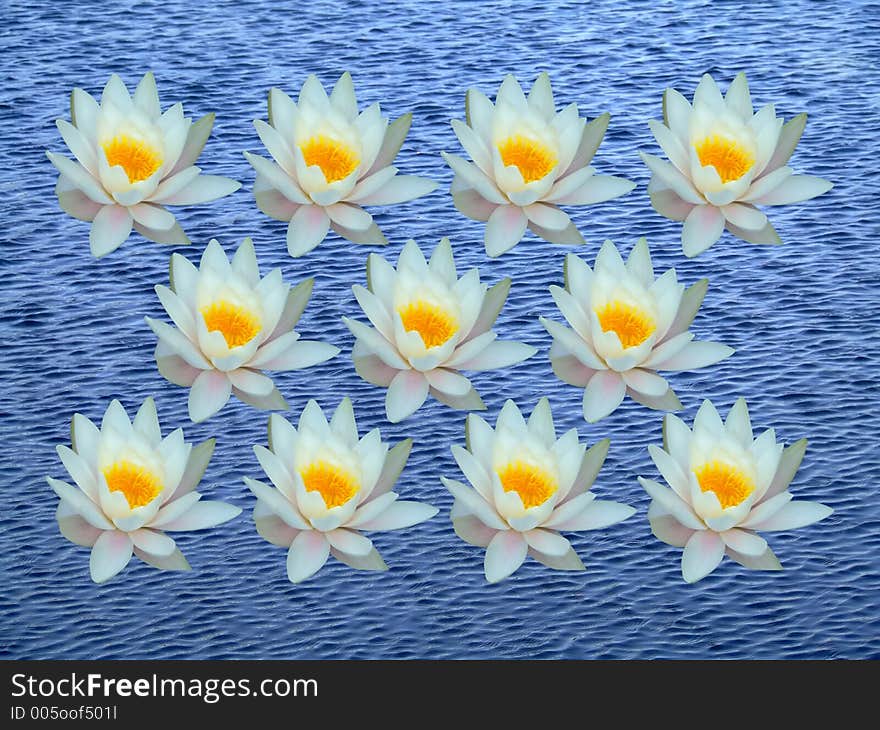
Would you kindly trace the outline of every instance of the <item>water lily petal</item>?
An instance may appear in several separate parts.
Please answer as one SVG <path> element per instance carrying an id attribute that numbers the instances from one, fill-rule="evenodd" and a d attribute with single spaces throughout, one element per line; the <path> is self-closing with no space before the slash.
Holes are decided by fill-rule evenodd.
<path id="1" fill-rule="evenodd" d="M 705 530 L 696 532 L 692 535 L 685 546 L 682 556 L 682 575 L 685 581 L 689 583 L 697 582 L 711 573 L 720 563 L 724 555 L 724 543 L 717 533 Z"/>
<path id="2" fill-rule="evenodd" d="M 330 545 L 323 533 L 311 530 L 304 530 L 297 535 L 290 547 L 287 560 L 287 574 L 290 581 L 294 583 L 302 582 L 316 573 L 325 564 L 330 552 Z"/>
<path id="3" fill-rule="evenodd" d="M 115 530 L 107 530 L 99 535 L 92 549 L 90 559 L 90 572 L 92 580 L 96 583 L 104 583 L 124 569 L 130 561 L 132 554 L 132 541 L 126 533 Z"/>
<path id="4" fill-rule="evenodd" d="M 516 571 L 525 559 L 529 545 L 521 533 L 514 531 L 501 531 L 494 536 L 487 547 L 484 563 L 484 570 L 487 582 L 494 583 L 504 579 Z"/>

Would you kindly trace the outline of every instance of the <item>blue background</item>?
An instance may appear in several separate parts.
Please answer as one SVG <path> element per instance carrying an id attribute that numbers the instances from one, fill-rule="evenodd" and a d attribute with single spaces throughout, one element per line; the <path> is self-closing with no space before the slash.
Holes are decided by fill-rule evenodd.
<path id="1" fill-rule="evenodd" d="M 635 2 L 370 2 L 256 3 L 214 3 L 59 3 L 5 2 L 0 58 L 0 189 L 3 193 L 0 394 L 0 541 L 0 658 L 787 658 L 880 657 L 880 508 L 878 498 L 878 220 L 880 5 L 867 3 Z M 142 317 L 164 315 L 152 287 L 167 280 L 169 249 L 134 236 L 115 253 L 98 261 L 88 254 L 88 225 L 63 215 L 52 192 L 57 175 L 43 151 L 66 151 L 53 120 L 69 117 L 68 94 L 77 85 L 97 96 L 112 71 L 132 87 L 149 68 L 156 72 L 163 108 L 179 100 L 194 119 L 216 110 L 217 124 L 199 163 L 206 171 L 242 180 L 244 188 L 221 202 L 175 211 L 194 244 L 176 249 L 195 260 L 212 236 L 231 251 L 244 236 L 253 236 L 264 273 L 279 265 L 290 283 L 315 275 L 315 293 L 297 330 L 341 346 L 342 354 L 327 365 L 276 375 L 294 419 L 312 396 L 328 409 L 350 394 L 363 432 L 377 425 L 391 443 L 412 435 L 416 444 L 397 491 L 441 507 L 433 521 L 374 539 L 392 570 L 383 574 L 356 572 L 332 560 L 312 581 L 293 587 L 285 575 L 285 552 L 258 537 L 249 514 L 254 502 L 241 477 L 262 475 L 250 446 L 264 442 L 267 416 L 234 400 L 216 417 L 196 426 L 186 418 L 186 391 L 162 380 L 152 359 L 155 339 Z M 240 151 L 265 154 L 250 120 L 266 117 L 266 91 L 275 84 L 294 96 L 312 71 L 329 87 L 344 70 L 352 71 L 361 106 L 378 100 L 391 118 L 412 110 L 414 121 L 397 163 L 403 172 L 431 176 L 442 184 L 430 197 L 375 212 L 391 243 L 383 253 L 393 259 L 410 236 L 428 250 L 445 234 L 453 241 L 460 270 L 476 265 L 489 284 L 509 275 L 515 283 L 497 326 L 502 337 L 533 343 L 540 353 L 519 367 L 474 376 L 493 420 L 507 397 L 529 412 L 540 396 L 549 396 L 559 429 L 575 427 L 588 443 L 610 436 L 611 452 L 594 488 L 599 497 L 633 504 L 638 514 L 611 529 L 571 536 L 588 569 L 579 575 L 551 571 L 529 559 L 511 579 L 493 587 L 484 582 L 481 551 L 457 539 L 447 518 L 451 500 L 438 475 L 460 478 L 448 445 L 463 442 L 463 415 L 431 400 L 409 420 L 393 426 L 383 418 L 384 391 L 359 380 L 350 361 L 352 338 L 339 317 L 361 316 L 349 286 L 364 282 L 365 248 L 332 236 L 302 260 L 286 256 L 285 225 L 259 214 L 250 192 L 254 175 Z M 710 290 L 693 326 L 697 336 L 735 346 L 735 356 L 703 371 L 671 375 L 689 422 L 704 397 L 725 411 L 740 394 L 748 399 L 755 427 L 774 426 L 781 441 L 811 440 L 792 490 L 797 497 L 829 503 L 835 514 L 817 526 L 768 536 L 786 571 L 756 574 L 726 560 L 712 576 L 691 587 L 680 580 L 680 552 L 653 539 L 645 515 L 649 500 L 635 476 L 657 476 L 645 446 L 660 442 L 661 415 L 629 401 L 597 426 L 582 421 L 579 391 L 554 378 L 547 357 L 550 339 L 536 319 L 542 314 L 560 319 L 546 287 L 560 281 L 565 251 L 530 235 L 498 261 L 484 256 L 481 225 L 457 214 L 447 193 L 451 175 L 438 153 L 461 151 L 448 120 L 463 115 L 464 90 L 473 84 L 492 97 L 507 71 L 529 84 L 542 69 L 550 72 L 558 106 L 575 101 L 588 119 L 609 110 L 612 124 L 594 162 L 600 172 L 628 177 L 639 184 L 629 196 L 587 209 L 569 208 L 588 243 L 578 252 L 591 264 L 602 240 L 612 237 L 626 252 L 640 235 L 648 235 L 658 272 L 674 265 L 686 284 L 708 275 Z M 102 587 L 88 580 L 88 551 L 62 539 L 53 518 L 57 501 L 44 476 L 66 477 L 53 446 L 69 442 L 69 419 L 77 411 L 98 420 L 112 397 L 130 409 L 154 395 L 165 432 L 182 425 L 189 440 L 219 439 L 200 492 L 242 506 L 244 514 L 216 530 L 180 534 L 179 543 L 195 569 L 187 574 L 158 572 L 135 559 L 124 573 Z M 728 235 L 695 261 L 680 252 L 680 227 L 651 210 L 638 149 L 658 153 L 646 120 L 660 117 L 662 90 L 671 85 L 690 97 L 702 73 L 711 72 L 724 88 L 740 69 L 747 72 L 755 104 L 773 103 L 786 119 L 807 110 L 811 118 L 791 164 L 836 182 L 834 190 L 817 200 L 768 211 L 786 246 L 748 245 Z"/>

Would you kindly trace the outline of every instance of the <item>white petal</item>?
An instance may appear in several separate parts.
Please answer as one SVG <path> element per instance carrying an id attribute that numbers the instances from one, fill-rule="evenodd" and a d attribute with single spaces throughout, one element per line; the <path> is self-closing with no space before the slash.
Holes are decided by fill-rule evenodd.
<path id="1" fill-rule="evenodd" d="M 788 162 L 802 135 L 807 119 L 807 113 L 801 113 L 794 117 L 782 127 L 774 152 L 767 164 L 764 170 L 765 174 L 783 166 Z"/>
<path id="2" fill-rule="evenodd" d="M 373 545 L 370 539 L 360 534 L 359 532 L 342 528 L 337 529 L 326 532 L 325 537 L 330 546 L 343 553 L 356 556 L 365 556 L 373 550 Z"/>
<path id="3" fill-rule="evenodd" d="M 802 461 L 808 444 L 807 439 L 801 439 L 783 450 L 783 452 L 771 483 L 762 499 L 764 502 L 786 490 L 793 479 Z"/>
<path id="4" fill-rule="evenodd" d="M 175 354 L 183 358 L 188 364 L 201 370 L 209 369 L 211 365 L 194 343 L 180 331 L 164 322 L 145 317 L 145 321 L 160 339 L 160 343 L 164 344 Z M 163 357 L 164 353 L 157 356 Z"/>
<path id="5" fill-rule="evenodd" d="M 241 508 L 224 502 L 199 501 L 178 517 L 163 524 L 161 529 L 170 531 L 191 530 L 203 530 L 209 527 L 214 527 L 228 521 L 241 514 Z"/>
<path id="6" fill-rule="evenodd" d="M 556 231 L 564 230 L 571 222 L 567 214 L 555 206 L 546 204 L 539 202 L 523 207 L 523 211 L 530 220 L 540 227 Z"/>
<path id="7" fill-rule="evenodd" d="M 734 528 L 720 533 L 720 535 L 726 545 L 736 552 L 749 556 L 758 557 L 764 554 L 768 547 L 766 540 L 750 531 Z"/>
<path id="8" fill-rule="evenodd" d="M 499 205 L 491 215 L 487 223 L 484 236 L 486 252 L 490 257 L 497 257 L 510 249 L 520 241 L 527 227 L 528 219 L 521 208 L 511 205 Z"/>
<path id="9" fill-rule="evenodd" d="M 452 519 L 454 531 L 464 541 L 472 545 L 480 547 L 487 547 L 497 532 L 496 530 L 488 527 L 476 517 L 473 515 L 464 515 Z"/>
<path id="10" fill-rule="evenodd" d="M 376 330 L 358 321 L 343 317 L 343 321 L 354 336 L 368 348 L 372 354 L 377 355 L 384 362 L 391 367 L 401 370 L 409 369 L 409 365 L 400 355 L 393 345 Z"/>
<path id="11" fill-rule="evenodd" d="M 599 500 L 593 500 L 582 510 L 576 515 L 555 525 L 556 529 L 567 531 L 597 530 L 625 520 L 632 516 L 635 512 L 634 508 L 627 505 L 611 501 Z"/>
<path id="12" fill-rule="evenodd" d="M 91 175 L 83 166 L 64 156 L 47 151 L 47 156 L 52 163 L 67 180 L 89 198 L 100 205 L 109 205 L 113 203 L 113 199 L 109 197 L 99 181 Z"/>
<path id="13" fill-rule="evenodd" d="M 772 571 L 781 571 L 783 568 L 773 551 L 768 547 L 762 555 L 756 557 L 742 554 L 728 548 L 726 552 L 729 557 L 738 563 L 751 570 Z"/>
<path id="14" fill-rule="evenodd" d="M 67 539 L 75 544 L 86 547 L 92 547 L 103 531 L 95 527 L 84 519 L 65 501 L 60 500 L 56 512 L 56 517 L 61 534 Z"/>
<path id="15" fill-rule="evenodd" d="M 490 343 L 472 358 L 458 362 L 457 367 L 466 370 L 479 371 L 499 369 L 508 367 L 528 359 L 537 353 L 537 349 L 530 345 L 519 342 L 496 340 Z"/>
<path id="16" fill-rule="evenodd" d="M 761 197 L 757 198 L 752 202 L 761 205 L 783 205 L 805 201 L 823 194 L 833 187 L 833 183 L 822 178 L 809 175 L 792 175 L 781 184 Z"/>
<path id="17" fill-rule="evenodd" d="M 288 525 L 270 511 L 267 515 L 261 515 L 258 518 L 258 508 L 263 505 L 259 500 L 254 510 L 254 524 L 259 535 L 272 544 L 289 549 L 290 546 L 300 531 L 293 528 Z"/>
<path id="18" fill-rule="evenodd" d="M 385 401 L 386 415 L 389 421 L 396 423 L 404 419 L 416 411 L 424 402 L 428 394 L 428 381 L 421 372 L 407 369 L 397 373 L 389 386 Z"/>
<path id="19" fill-rule="evenodd" d="M 132 554 L 132 542 L 127 534 L 116 530 L 108 530 L 99 535 L 92 549 L 90 559 L 90 571 L 92 580 L 96 583 L 101 583 L 105 582 L 123 570 L 130 561 Z"/>
<path id="20" fill-rule="evenodd" d="M 107 518 L 95 502 L 91 500 L 80 490 L 70 485 L 47 476 L 48 482 L 53 491 L 77 513 L 90 524 L 101 530 L 113 530 L 114 526 Z"/>
<path id="21" fill-rule="evenodd" d="M 231 393 L 231 383 L 226 374 L 215 370 L 203 370 L 194 382 L 190 391 L 188 401 L 188 410 L 191 420 L 196 423 L 204 420 L 216 413 L 226 404 Z"/>
<path id="22" fill-rule="evenodd" d="M 226 373 L 231 384 L 238 389 L 257 396 L 265 396 L 272 392 L 274 388 L 274 384 L 271 378 L 257 371 L 246 368 L 240 368 Z"/>
<path id="23" fill-rule="evenodd" d="M 100 257 L 112 252 L 122 244 L 130 235 L 133 223 L 132 216 L 126 208 L 118 205 L 105 205 L 96 215 L 91 226 L 89 238 L 91 251 L 94 256 Z"/>
<path id="24" fill-rule="evenodd" d="M 241 183 L 226 177 L 211 175 L 200 175 L 190 183 L 175 193 L 164 195 L 161 199 L 162 205 L 195 205 L 213 201 L 231 194 L 241 188 Z"/>
<path id="25" fill-rule="evenodd" d="M 555 531 L 538 528 L 528 531 L 523 534 L 529 546 L 544 554 L 556 557 L 560 557 L 566 554 L 571 548 L 569 541 L 564 537 Z"/>
<path id="26" fill-rule="evenodd" d="M 527 542 L 520 533 L 510 530 L 498 532 L 491 540 L 487 548 L 484 563 L 484 570 L 487 581 L 491 583 L 497 582 L 509 576 L 518 569 L 526 557 L 528 546 Z"/>
<path id="27" fill-rule="evenodd" d="M 817 502 L 801 501 L 791 501 L 767 518 L 759 522 L 750 523 L 748 528 L 759 531 L 782 531 L 791 530 L 806 526 L 826 518 L 833 512 L 832 508 Z"/>
<path id="28" fill-rule="evenodd" d="M 583 365 L 577 358 L 572 355 L 565 355 L 561 356 L 551 356 L 551 365 L 555 375 L 562 381 L 579 388 L 584 388 L 592 377 L 596 371 Z"/>
<path id="29" fill-rule="evenodd" d="M 684 526 L 696 530 L 704 530 L 705 526 L 689 505 L 670 489 L 663 487 L 655 481 L 639 477 L 639 482 L 652 498 L 658 502 L 666 512 L 670 514 Z"/>
<path id="30" fill-rule="evenodd" d="M 299 257 L 310 251 L 323 241 L 326 236 L 330 226 L 330 220 L 324 209 L 314 205 L 302 205 L 291 219 L 287 233 L 287 243 L 288 253 L 294 257 Z"/>
<path id="31" fill-rule="evenodd" d="M 724 229 L 725 219 L 720 210 L 713 205 L 697 205 L 686 217 L 682 231 L 682 244 L 685 255 L 689 257 L 697 256 L 715 243 L 720 237 Z"/>
<path id="32" fill-rule="evenodd" d="M 641 158 L 656 176 L 684 202 L 699 206 L 705 202 L 701 195 L 697 192 L 690 180 L 686 177 L 675 167 L 670 163 L 650 154 L 640 152 Z"/>
<path id="33" fill-rule="evenodd" d="M 583 399 L 583 413 L 586 420 L 592 423 L 597 421 L 613 412 L 621 404 L 626 392 L 626 385 L 618 373 L 607 370 L 600 370 L 595 373 L 585 388 Z"/>
<path id="34" fill-rule="evenodd" d="M 499 530 L 505 530 L 509 527 L 501 518 L 493 506 L 474 489 L 466 486 L 460 482 L 446 478 L 441 476 L 441 480 L 445 487 L 465 506 L 469 513 L 473 514 L 489 527 Z"/>
<path id="35" fill-rule="evenodd" d="M 605 175 L 591 175 L 581 187 L 565 195 L 557 197 L 554 202 L 560 205 L 570 205 L 583 206 L 596 204 L 619 197 L 626 194 L 635 188 L 635 183 L 624 178 Z"/>
<path id="36" fill-rule="evenodd" d="M 717 533 L 705 530 L 696 532 L 690 538 L 685 546 L 682 556 L 682 574 L 685 581 L 689 583 L 697 582 L 711 573 L 721 561 L 724 555 L 724 543 Z"/>
<path id="37" fill-rule="evenodd" d="M 664 341 L 668 341 L 672 338 L 687 331 L 701 305 L 706 293 L 708 285 L 708 279 L 701 279 L 686 289 L 681 297 L 678 310 L 664 337 Z"/>
<path id="38" fill-rule="evenodd" d="M 651 367 L 660 370 L 670 371 L 695 370 L 712 365 L 725 359 L 733 354 L 734 350 L 728 346 L 712 342 L 690 342 L 676 354 L 664 360 L 651 362 Z"/>
<path id="39" fill-rule="evenodd" d="M 305 530 L 309 529 L 309 525 L 294 505 L 279 491 L 259 481 L 245 477 L 244 480 L 246 484 L 256 497 L 264 503 L 287 524 L 296 529 Z"/>
<path id="40" fill-rule="evenodd" d="M 663 477 L 677 495 L 687 503 L 690 492 L 689 482 L 681 466 L 677 460 L 666 451 L 652 444 L 648 446 L 650 457 L 657 467 Z"/>
<path id="41" fill-rule="evenodd" d="M 201 153 L 212 130 L 215 118 L 215 113 L 209 113 L 190 126 L 181 152 L 173 168 L 169 173 L 169 176 L 174 175 L 194 164 Z"/>
<path id="42" fill-rule="evenodd" d="M 163 533 L 143 528 L 128 533 L 134 546 L 147 553 L 154 555 L 168 557 L 176 550 L 176 545 L 173 539 Z"/>
<path id="43" fill-rule="evenodd" d="M 690 538 L 694 533 L 694 531 L 681 525 L 675 518 L 670 515 L 663 515 L 652 517 L 649 516 L 650 523 L 652 530 L 652 534 L 661 541 L 669 545 L 676 547 L 684 547 Z"/>
<path id="44" fill-rule="evenodd" d="M 767 222 L 767 218 L 765 214 L 752 206 L 738 203 L 732 203 L 722 207 L 721 210 L 726 220 L 738 227 L 743 229 L 755 231 L 763 229 Z"/>
<path id="45" fill-rule="evenodd" d="M 410 175 L 397 175 L 378 190 L 368 195 L 361 196 L 356 202 L 361 205 L 375 205 L 382 206 L 398 204 L 418 198 L 433 192 L 439 185 L 435 182 L 426 178 Z"/>
<path id="46" fill-rule="evenodd" d="M 66 469 L 75 482 L 85 494 L 93 501 L 97 500 L 98 492 L 96 476 L 86 460 L 70 448 L 62 445 L 57 445 L 56 450 Z"/>
<path id="47" fill-rule="evenodd" d="M 312 530 L 304 530 L 297 535 L 290 547 L 287 559 L 287 574 L 291 582 L 296 583 L 303 581 L 315 574 L 325 563 L 330 553 L 330 546 L 323 534 Z"/>
<path id="48" fill-rule="evenodd" d="M 370 500 L 374 500 L 379 496 L 390 491 L 398 479 L 408 459 L 412 446 L 412 439 L 407 438 L 399 443 L 387 452 L 382 469 L 370 496 Z"/>
<path id="49" fill-rule="evenodd" d="M 666 380 L 652 371 L 635 368 L 631 370 L 625 371 L 621 374 L 627 386 L 644 394 L 650 396 L 661 396 L 665 394 L 669 387 Z"/>
<path id="50" fill-rule="evenodd" d="M 276 164 L 260 156 L 244 152 L 245 157 L 258 174 L 269 184 L 276 189 L 289 200 L 297 204 L 307 206 L 311 201 L 291 176 Z"/>
<path id="51" fill-rule="evenodd" d="M 595 370 L 607 370 L 606 366 L 595 352 L 590 344 L 576 333 L 557 322 L 544 317 L 539 317 L 540 322 L 552 337 L 586 366 Z"/>
<path id="52" fill-rule="evenodd" d="M 469 187 L 474 189 L 482 197 L 489 202 L 498 205 L 504 205 L 509 202 L 491 179 L 477 167 L 458 156 L 442 152 L 441 155 L 450 167 Z"/>
<path id="53" fill-rule="evenodd" d="M 377 516 L 360 524 L 358 529 L 367 530 L 383 531 L 401 529 L 415 525 L 430 519 L 438 513 L 438 509 L 430 505 L 412 501 L 395 501 Z"/>

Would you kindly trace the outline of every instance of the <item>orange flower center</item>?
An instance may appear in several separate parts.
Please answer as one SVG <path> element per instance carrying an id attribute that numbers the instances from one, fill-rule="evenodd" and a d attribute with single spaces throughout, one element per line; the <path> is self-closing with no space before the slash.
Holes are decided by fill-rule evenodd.
<path id="1" fill-rule="evenodd" d="M 514 165 L 518 168 L 523 178 L 524 182 L 529 183 L 541 179 L 546 176 L 557 163 L 557 157 L 551 149 L 539 141 L 518 134 L 507 138 L 497 146 L 504 166 Z"/>
<path id="2" fill-rule="evenodd" d="M 305 162 L 307 166 L 318 165 L 321 169 L 327 182 L 331 183 L 345 178 L 354 171 L 360 161 L 355 151 L 344 143 L 322 134 L 312 137 L 300 146 Z"/>
<path id="3" fill-rule="evenodd" d="M 558 485 L 556 479 L 546 471 L 539 467 L 523 461 L 518 460 L 508 464 L 504 468 L 497 472 L 503 489 L 507 492 L 514 491 L 519 495 L 525 508 L 530 508 L 543 504 L 557 491 Z"/>
<path id="4" fill-rule="evenodd" d="M 131 509 L 144 506 L 151 502 L 158 496 L 162 489 L 162 484 L 158 477 L 146 468 L 125 460 L 121 460 L 102 470 L 110 492 L 122 492 Z"/>
<path id="5" fill-rule="evenodd" d="M 705 167 L 714 166 L 723 183 L 737 180 L 749 171 L 754 164 L 755 160 L 754 155 L 739 142 L 716 134 L 707 137 L 694 145 L 701 165 Z"/>
<path id="6" fill-rule="evenodd" d="M 419 300 L 408 304 L 398 310 L 405 330 L 418 332 L 422 339 L 425 346 L 429 348 L 441 345 L 448 341 L 458 330 L 458 323 L 452 314 L 436 305 L 423 300 Z"/>
<path id="7" fill-rule="evenodd" d="M 219 300 L 200 310 L 209 331 L 220 331 L 229 347 L 237 347 L 249 343 L 261 330 L 261 324 L 257 315 L 242 307 L 224 300 Z"/>
<path id="8" fill-rule="evenodd" d="M 102 145 L 108 162 L 111 167 L 118 165 L 124 169 L 130 183 L 134 183 L 145 180 L 155 173 L 163 161 L 160 151 L 141 140 L 124 135 L 118 135 Z"/>
<path id="9" fill-rule="evenodd" d="M 652 317 L 642 309 L 627 303 L 619 301 L 615 301 L 606 304 L 600 309 L 595 310 L 603 332 L 612 331 L 616 333 L 624 348 L 634 347 L 643 343 L 656 329 L 656 325 Z"/>
<path id="10" fill-rule="evenodd" d="M 299 473 L 308 492 L 320 492 L 327 508 L 331 508 L 343 505 L 353 498 L 359 489 L 359 481 L 353 474 L 333 464 L 324 461 L 320 461 L 311 464 Z"/>
<path id="11" fill-rule="evenodd" d="M 744 501 L 755 489 L 754 481 L 735 466 L 716 460 L 705 464 L 694 471 L 700 487 L 703 492 L 711 491 L 715 493 L 722 507 L 726 508 L 738 505 Z"/>

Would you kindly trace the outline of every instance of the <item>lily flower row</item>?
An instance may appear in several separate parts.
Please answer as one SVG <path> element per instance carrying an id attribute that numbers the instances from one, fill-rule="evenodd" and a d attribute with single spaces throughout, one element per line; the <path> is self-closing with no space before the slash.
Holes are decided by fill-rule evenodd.
<path id="1" fill-rule="evenodd" d="M 277 87 L 268 92 L 268 121 L 253 120 L 256 131 L 272 159 L 244 152 L 256 175 L 253 194 L 262 213 L 288 223 L 287 246 L 290 256 L 303 256 L 319 244 L 331 230 L 353 243 L 383 245 L 388 241 L 365 206 L 385 206 L 406 202 L 433 192 L 437 183 L 418 176 L 400 174 L 394 162 L 410 128 L 411 113 L 389 122 L 376 102 L 360 110 L 351 76 L 346 71 L 328 94 L 314 75 L 307 77 L 296 102 Z M 512 74 L 504 79 L 493 102 L 475 87 L 467 90 L 464 120 L 452 119 L 453 131 L 471 160 L 444 152 L 442 156 L 455 174 L 450 189 L 456 208 L 467 217 L 484 222 L 486 254 L 497 257 L 517 244 L 527 230 L 554 244 L 581 244 L 585 241 L 563 208 L 600 203 L 629 193 L 636 185 L 624 178 L 597 174 L 591 163 L 611 119 L 606 112 L 587 123 L 573 102 L 558 111 L 547 73 L 541 73 L 527 95 Z M 107 255 L 123 243 L 134 229 L 156 243 L 185 244 L 190 241 L 167 206 L 202 204 L 232 194 L 241 184 L 224 176 L 203 175 L 196 163 L 215 122 L 212 113 L 193 123 L 179 102 L 162 112 L 154 75 L 147 72 L 131 95 L 118 75 L 112 75 L 98 101 L 79 87 L 71 95 L 71 121 L 57 120 L 57 127 L 75 160 L 53 152 L 46 153 L 60 174 L 55 190 L 61 207 L 73 217 L 91 222 L 90 243 L 94 256 Z M 694 257 L 717 241 L 725 228 L 738 238 L 757 243 L 782 243 L 764 212 L 755 207 L 801 202 L 826 192 L 833 185 L 820 177 L 796 174 L 788 163 L 807 121 L 804 113 L 784 124 L 770 103 L 755 113 L 744 73 L 740 73 L 723 96 L 711 76 L 703 76 L 690 103 L 672 88 L 663 96 L 663 122 L 651 121 L 651 129 L 669 161 L 641 152 L 653 175 L 648 190 L 654 209 L 667 218 L 683 222 L 682 244 L 685 255 Z"/>
<path id="2" fill-rule="evenodd" d="M 467 373 L 510 367 L 533 356 L 538 349 L 525 343 L 499 339 L 493 327 L 510 291 L 511 281 L 506 278 L 488 287 L 475 267 L 459 277 L 450 240 L 442 239 L 428 259 L 412 239 L 403 248 L 395 266 L 374 253 L 367 260 L 367 286 L 353 285 L 353 292 L 369 322 L 342 317 L 355 339 L 352 356 L 357 373 L 365 380 L 386 390 L 385 409 L 388 420 L 397 423 L 417 411 L 429 396 L 455 409 L 482 410 L 486 407 Z M 294 329 L 308 302 L 313 282 L 309 278 L 291 289 L 277 268 L 261 278 L 253 242 L 246 238 L 230 260 L 215 239 L 206 247 L 198 268 L 179 253 L 171 256 L 170 286 L 156 285 L 156 293 L 173 324 L 147 316 L 146 321 L 158 338 L 155 357 L 160 373 L 172 383 L 189 388 L 189 416 L 196 423 L 218 412 L 232 395 L 258 409 L 287 409 L 286 401 L 267 372 L 308 368 L 338 355 L 339 348 L 323 342 L 302 339 Z M 598 253 L 594 269 L 572 253 L 565 258 L 564 287 L 553 285 L 549 290 L 569 326 L 542 316 L 540 320 L 553 339 L 549 357 L 558 378 L 583 390 L 584 419 L 593 423 L 613 412 L 627 395 L 651 409 L 678 410 L 683 405 L 659 371 L 694 370 L 730 357 L 734 350 L 722 344 L 695 340 L 689 329 L 707 290 L 706 279 L 687 287 L 678 282 L 674 268 L 655 278 L 647 241 L 643 237 L 624 261 L 615 245 L 608 240 Z"/>
<path id="3" fill-rule="evenodd" d="M 360 436 L 351 401 L 345 397 L 328 420 L 314 399 L 305 406 L 296 427 L 276 413 L 268 419 L 268 447 L 256 444 L 252 450 L 270 483 L 245 476 L 244 483 L 256 498 L 252 513 L 256 530 L 266 541 L 286 549 L 288 579 L 296 584 L 316 574 L 331 556 L 356 570 L 388 570 L 368 533 L 404 529 L 433 518 L 439 509 L 417 501 L 402 500 L 394 489 L 410 455 L 411 438 L 390 448 L 376 428 Z M 91 548 L 90 575 L 96 583 L 106 582 L 125 568 L 133 555 L 158 569 L 185 571 L 191 567 L 170 533 L 211 528 L 235 518 L 242 509 L 224 502 L 205 500 L 197 489 L 214 451 L 214 438 L 193 447 L 178 428 L 163 438 L 154 401 L 148 397 L 132 421 L 119 401 L 110 402 L 99 427 L 80 413 L 73 416 L 70 447 L 58 445 L 57 452 L 75 486 L 48 476 L 48 483 L 59 498 L 56 517 L 62 535 L 75 544 Z M 609 449 L 607 438 L 587 449 L 573 428 L 558 438 L 548 400 L 542 397 L 527 420 L 513 401 L 504 404 L 494 428 L 474 413 L 466 417 L 465 446 L 452 445 L 452 454 L 469 484 L 440 476 L 454 499 L 450 514 L 455 533 L 469 544 L 486 548 L 483 570 L 489 583 L 511 576 L 529 556 L 554 570 L 583 571 L 585 565 L 564 533 L 602 529 L 633 516 L 632 506 L 597 498 L 591 489 Z M 684 580 L 692 583 L 710 574 L 726 555 L 750 570 L 780 570 L 782 566 L 760 532 L 795 529 L 828 517 L 832 509 L 818 503 L 793 500 L 788 488 L 805 453 L 804 439 L 783 450 L 771 428 L 754 439 L 746 403 L 739 399 L 723 422 L 708 400 L 700 408 L 692 430 L 673 415 L 665 419 L 663 448 L 649 446 L 651 456 L 669 487 L 638 477 L 652 499 L 647 515 L 656 538 L 683 549 L 681 567 Z"/>

